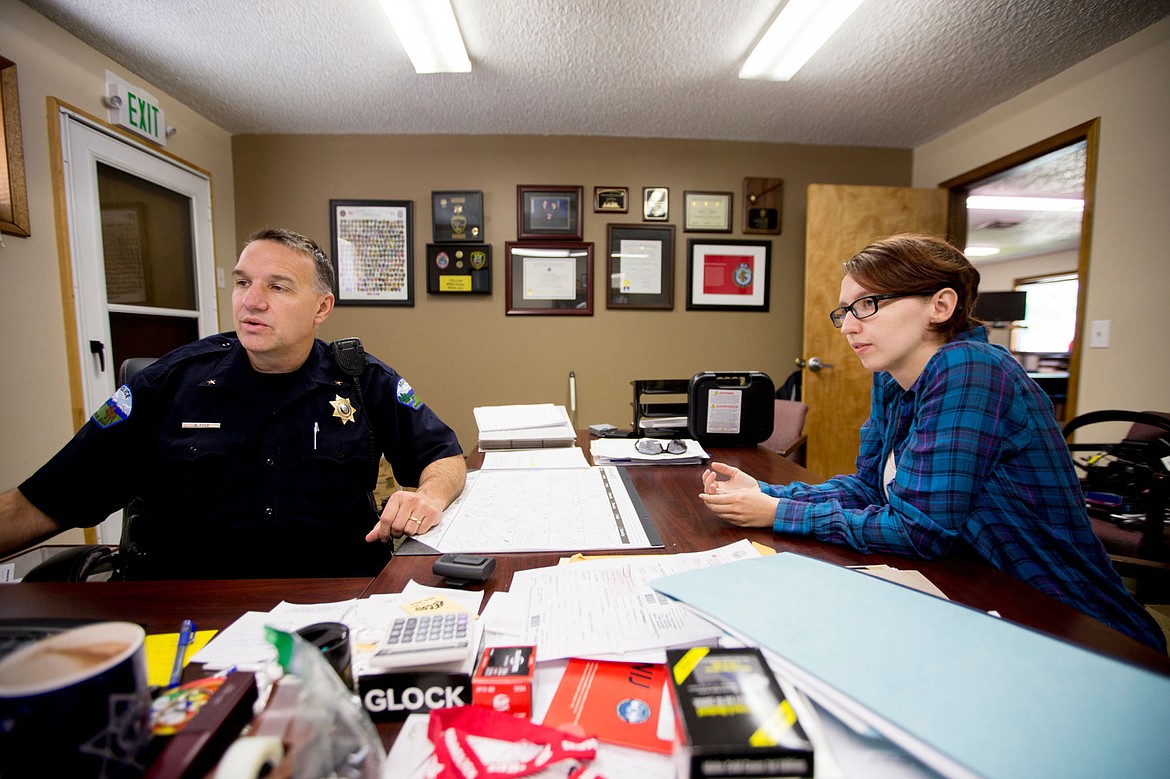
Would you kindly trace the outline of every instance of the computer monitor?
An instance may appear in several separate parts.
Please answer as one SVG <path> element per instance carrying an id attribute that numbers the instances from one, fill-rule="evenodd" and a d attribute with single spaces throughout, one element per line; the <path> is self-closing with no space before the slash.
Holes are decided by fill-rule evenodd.
<path id="1" fill-rule="evenodd" d="M 995 291 L 980 293 L 977 298 L 973 313 L 975 317 L 987 322 L 1011 322 L 1025 319 L 1026 313 L 1026 301 L 1027 293 L 1022 291 Z"/>

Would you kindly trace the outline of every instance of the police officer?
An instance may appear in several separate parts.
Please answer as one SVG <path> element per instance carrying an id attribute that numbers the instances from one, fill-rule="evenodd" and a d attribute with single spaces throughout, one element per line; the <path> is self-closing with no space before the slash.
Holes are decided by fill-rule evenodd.
<path id="1" fill-rule="evenodd" d="M 456 435 L 419 398 L 407 381 L 382 362 L 360 351 L 341 356 L 315 336 L 334 306 L 332 265 L 314 241 L 286 229 L 265 229 L 249 237 L 234 270 L 233 313 L 236 331 L 209 337 L 170 352 L 132 378 L 105 403 L 62 450 L 17 489 L 0 495 L 0 554 L 23 548 L 71 527 L 93 526 L 137 496 L 145 505 L 145 517 L 135 520 L 132 536 L 146 558 L 131 574 L 137 578 L 224 578 L 377 575 L 391 555 L 389 539 L 424 533 L 439 522 L 443 511 L 462 490 L 467 470 Z M 391 462 L 397 482 L 419 489 L 394 493 L 379 514 L 372 498 L 381 453 Z"/>

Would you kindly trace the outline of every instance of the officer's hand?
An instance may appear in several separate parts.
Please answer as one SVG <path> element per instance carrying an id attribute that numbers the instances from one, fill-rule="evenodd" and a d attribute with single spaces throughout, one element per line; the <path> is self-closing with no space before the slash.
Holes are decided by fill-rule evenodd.
<path id="1" fill-rule="evenodd" d="M 432 497 L 424 492 L 400 490 L 390 496 L 378 522 L 365 537 L 368 542 L 379 541 L 385 542 L 405 536 L 414 536 L 423 534 L 438 524 L 442 516 L 442 506 Z"/>

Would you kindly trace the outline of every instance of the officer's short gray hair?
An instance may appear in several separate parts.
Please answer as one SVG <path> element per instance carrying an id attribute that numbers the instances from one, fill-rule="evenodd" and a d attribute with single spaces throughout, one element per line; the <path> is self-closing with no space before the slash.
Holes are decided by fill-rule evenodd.
<path id="1" fill-rule="evenodd" d="M 333 267 L 325 253 L 312 239 L 285 228 L 264 228 L 253 233 L 244 244 L 245 247 L 253 242 L 263 240 L 274 241 L 308 257 L 313 261 L 315 272 L 315 286 L 318 293 L 323 294 L 332 293 L 335 285 L 335 276 Z"/>

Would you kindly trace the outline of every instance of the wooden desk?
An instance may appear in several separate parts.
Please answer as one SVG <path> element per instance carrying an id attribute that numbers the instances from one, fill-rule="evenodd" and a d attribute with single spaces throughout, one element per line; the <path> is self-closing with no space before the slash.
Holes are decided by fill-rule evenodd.
<path id="1" fill-rule="evenodd" d="M 132 621 L 141 624 L 148 633 L 176 633 L 185 618 L 193 619 L 200 630 L 225 628 L 248 610 L 269 611 L 283 600 L 301 603 L 321 603 L 359 597 L 365 593 L 372 580 L 365 578 L 343 579 L 300 579 L 193 581 L 64 583 L 46 582 L 0 585 L 0 618 L 42 617 Z"/>
<path id="2" fill-rule="evenodd" d="M 777 535 L 769 529 L 741 529 L 724 524 L 703 506 L 699 498 L 703 466 L 630 466 L 630 477 L 665 543 L 665 549 L 647 552 L 672 553 L 708 550 L 746 538 L 781 551 L 791 551 L 841 565 L 888 564 L 897 568 L 919 570 L 952 600 L 985 611 L 995 610 L 1004 617 L 1069 642 L 1170 675 L 1170 659 L 1084 614 L 1042 594 L 1022 582 L 979 561 L 954 559 L 927 561 L 891 555 L 859 553 L 847 547 L 827 544 L 810 538 Z M 707 449 L 714 459 L 732 464 L 757 478 L 772 483 L 822 480 L 793 462 L 758 447 Z M 409 579 L 430 586 L 442 586 L 442 579 L 431 573 L 434 556 L 397 556 L 375 579 L 366 593 L 400 592 Z M 508 589 L 514 571 L 552 565 L 570 553 L 496 554 L 497 570 L 482 587 L 487 594 Z M 482 462 L 482 453 L 474 453 L 468 457 L 468 468 L 477 468 Z M 587 431 L 579 431 L 579 443 L 587 454 L 590 435 Z"/>
<path id="3" fill-rule="evenodd" d="M 632 480 L 666 545 L 659 554 L 711 549 L 746 537 L 781 551 L 792 551 L 842 565 L 886 563 L 899 568 L 919 570 L 953 600 L 978 609 L 998 611 L 1003 617 L 1089 649 L 1170 675 L 1170 659 L 1081 613 L 1043 595 L 1023 583 L 980 562 L 956 559 L 930 562 L 888 555 L 864 555 L 847 548 L 800 537 L 778 536 L 768 529 L 740 529 L 725 525 L 704 508 L 698 498 L 704 466 L 644 466 L 630 468 Z M 400 592 L 410 578 L 424 585 L 440 586 L 443 580 L 430 572 L 434 556 L 396 556 L 376 579 L 305 579 L 203 582 L 101 583 L 76 584 L 42 583 L 0 585 L 0 617 L 69 617 L 130 620 L 142 623 L 148 632 L 175 632 L 183 618 L 193 618 L 200 628 L 225 628 L 246 610 L 269 610 L 282 600 L 298 602 L 327 602 L 377 593 Z M 805 469 L 764 449 L 752 448 L 710 449 L 714 458 L 737 466 L 756 477 L 771 482 L 820 481 Z M 508 589 L 514 571 L 555 564 L 565 553 L 498 554 L 496 572 L 482 588 L 488 593 Z M 401 725 L 384 722 L 377 727 L 386 744 L 391 745 Z M 469 466 L 478 468 L 483 456 L 477 453 L 469 457 Z M 583 431 L 579 440 L 588 452 L 588 434 Z"/>

